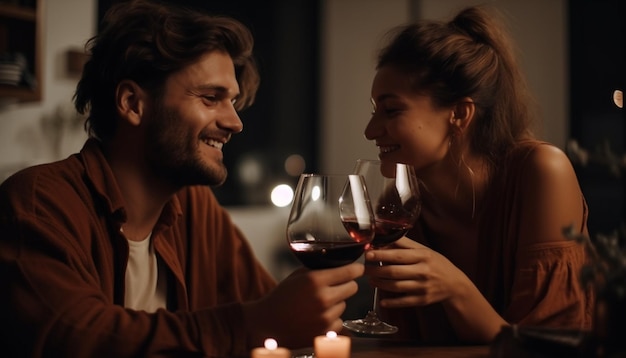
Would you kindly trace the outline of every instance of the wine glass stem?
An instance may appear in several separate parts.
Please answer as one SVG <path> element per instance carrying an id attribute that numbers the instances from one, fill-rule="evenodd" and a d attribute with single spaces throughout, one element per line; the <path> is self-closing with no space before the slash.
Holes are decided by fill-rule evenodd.
<path id="1" fill-rule="evenodd" d="M 377 287 L 375 287 L 374 290 L 373 304 L 372 311 L 377 314 L 378 314 L 378 306 L 379 308 L 378 301 L 378 296 L 379 296 Z"/>
<path id="2" fill-rule="evenodd" d="M 372 312 L 378 315 L 379 303 L 379 292 L 378 287 L 374 287 L 374 294 L 373 301 Z M 379 260 L 378 264 L 379 266 L 383 266 L 383 262 Z"/>

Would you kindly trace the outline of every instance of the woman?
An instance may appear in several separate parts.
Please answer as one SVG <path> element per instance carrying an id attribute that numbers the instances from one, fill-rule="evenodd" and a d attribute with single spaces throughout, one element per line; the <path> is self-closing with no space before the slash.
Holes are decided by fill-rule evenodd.
<path id="1" fill-rule="evenodd" d="M 530 97 L 503 26 L 483 8 L 472 7 L 462 10 L 451 22 L 424 22 L 396 28 L 390 43 L 380 52 L 372 90 L 373 113 L 364 134 L 379 147 L 382 164 L 400 162 L 413 165 L 423 183 L 423 205 L 420 218 L 412 231 L 387 249 L 368 251 L 366 259 L 372 262 L 384 261 L 384 266 L 368 265 L 366 271 L 372 283 L 389 294 L 380 301 L 383 317 L 400 328 L 400 337 L 439 343 L 488 343 L 507 324 L 580 329 L 590 329 L 593 297 L 579 282 L 579 272 L 585 261 L 584 248 L 562 236 L 562 229 L 571 225 L 582 233 L 587 233 L 587 207 L 571 163 L 561 150 L 534 137 L 531 131 L 532 114 Z"/>

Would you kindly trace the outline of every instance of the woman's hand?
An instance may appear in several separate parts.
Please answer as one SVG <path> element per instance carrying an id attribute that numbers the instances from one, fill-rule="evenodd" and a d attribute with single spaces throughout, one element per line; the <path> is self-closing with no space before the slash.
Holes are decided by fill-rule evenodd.
<path id="1" fill-rule="evenodd" d="M 463 271 L 454 265 L 443 255 L 423 245 L 404 237 L 386 249 L 368 251 L 365 256 L 366 262 L 365 274 L 369 275 L 371 284 L 383 290 L 395 293 L 394 297 L 381 299 L 379 306 L 389 308 L 424 306 L 438 302 L 442 303 L 447 315 L 459 338 L 467 342 L 483 343 L 490 342 L 504 325 L 508 324 L 493 308 Z M 384 262 L 381 267 L 378 262 Z"/>
<path id="2" fill-rule="evenodd" d="M 464 286 L 473 285 L 467 276 L 444 256 L 433 250 L 406 237 L 403 237 L 388 248 L 368 251 L 365 256 L 367 262 L 365 272 L 370 278 L 370 283 L 383 290 L 398 293 L 392 297 L 380 300 L 380 306 L 388 308 L 399 307 L 422 306 L 451 299 L 458 295 Z M 382 267 L 379 262 L 383 263 Z"/>

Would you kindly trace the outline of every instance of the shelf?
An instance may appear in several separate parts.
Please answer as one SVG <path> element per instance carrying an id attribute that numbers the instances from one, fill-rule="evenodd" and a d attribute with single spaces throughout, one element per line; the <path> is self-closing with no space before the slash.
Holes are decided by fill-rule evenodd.
<path id="1" fill-rule="evenodd" d="M 0 17 L 3 17 L 35 22 L 37 19 L 37 11 L 33 8 L 27 7 L 6 3 L 0 3 Z"/>
<path id="2" fill-rule="evenodd" d="M 43 83 L 42 64 L 42 7 L 44 0 L 36 0 L 20 1 L 21 5 L 0 0 L 0 55 L 4 56 L 4 60 L 11 59 L 19 54 L 26 59 L 26 67 L 22 70 L 27 71 L 29 77 L 33 78 L 32 83 L 36 83 L 36 88 L 31 88 L 23 83 L 16 85 L 0 84 L 0 101 L 32 102 L 41 100 Z"/>
<path id="3" fill-rule="evenodd" d="M 41 92 L 37 89 L 32 89 L 25 87 L 15 86 L 0 84 L 0 98 L 6 98 L 10 99 L 12 98 L 22 102 L 38 101 L 41 97 Z"/>

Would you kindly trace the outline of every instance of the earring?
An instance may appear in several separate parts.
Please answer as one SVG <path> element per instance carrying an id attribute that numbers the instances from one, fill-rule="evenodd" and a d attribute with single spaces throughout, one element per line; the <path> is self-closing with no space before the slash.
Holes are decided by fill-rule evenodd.
<path id="1" fill-rule="evenodd" d="M 449 148 L 452 147 L 453 142 L 454 143 L 456 135 L 456 131 L 454 130 L 454 126 L 451 126 L 449 136 L 449 140 L 448 145 L 449 143 Z"/>

